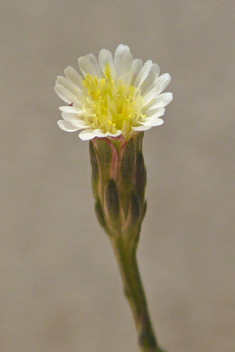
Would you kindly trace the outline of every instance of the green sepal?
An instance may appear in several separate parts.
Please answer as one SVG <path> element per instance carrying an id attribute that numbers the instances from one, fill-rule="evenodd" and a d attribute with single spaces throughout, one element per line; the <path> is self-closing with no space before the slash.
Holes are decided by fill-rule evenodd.
<path id="1" fill-rule="evenodd" d="M 133 193 L 131 198 L 130 201 L 129 214 L 128 218 L 129 222 L 128 226 L 130 227 L 135 226 L 139 223 L 141 213 L 140 204 L 139 200 L 136 194 Z"/>
<path id="2" fill-rule="evenodd" d="M 108 181 L 108 180 L 112 178 L 116 171 L 117 152 L 114 146 L 110 140 L 106 138 L 95 138 L 90 141 L 90 149 L 92 172 L 92 181 L 94 197 L 99 198 L 102 202 L 104 194 L 104 188 Z"/>
<path id="3" fill-rule="evenodd" d="M 123 153 L 121 157 L 120 178 L 120 187 L 123 193 L 124 192 L 130 192 L 133 188 L 134 177 L 134 173 L 136 154 L 136 147 L 134 142 L 132 138 L 123 146 L 125 147 L 123 151 Z"/>
<path id="4" fill-rule="evenodd" d="M 108 169 L 110 168 L 110 164 L 112 160 L 112 149 L 109 143 L 107 143 L 105 139 L 101 138 L 95 140 L 97 150 L 99 157 L 99 163 L 101 168 L 104 169 Z"/>
<path id="5" fill-rule="evenodd" d="M 99 166 L 98 157 L 96 151 L 94 147 L 94 144 L 90 140 L 89 147 L 90 159 L 92 170 L 92 188 L 93 194 L 95 198 L 99 196 L 98 194 L 99 182 Z"/>
<path id="6" fill-rule="evenodd" d="M 140 201 L 144 201 L 146 182 L 146 170 L 144 162 L 143 154 L 140 150 L 137 154 L 136 163 L 136 170 L 135 174 L 136 180 L 136 191 L 139 197 Z"/>
<path id="7" fill-rule="evenodd" d="M 101 203 L 99 199 L 97 199 L 95 203 L 95 210 L 96 216 L 98 221 L 102 228 L 103 227 L 106 231 L 107 227 L 106 224 L 105 217 L 102 207 Z"/>
<path id="8" fill-rule="evenodd" d="M 119 199 L 118 190 L 115 181 L 111 179 L 112 180 L 109 180 L 105 188 L 104 197 L 104 211 L 106 218 L 107 223 L 112 229 L 112 227 L 116 228 L 120 227 L 120 203 Z"/>

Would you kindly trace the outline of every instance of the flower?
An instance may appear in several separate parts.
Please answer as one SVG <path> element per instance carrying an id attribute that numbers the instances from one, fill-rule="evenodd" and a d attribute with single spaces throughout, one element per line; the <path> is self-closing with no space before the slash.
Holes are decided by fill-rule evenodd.
<path id="1" fill-rule="evenodd" d="M 98 61 L 93 54 L 89 54 L 78 59 L 78 63 L 82 76 L 73 68 L 69 66 L 64 70 L 65 77 L 58 76 L 56 82 L 55 91 L 59 97 L 69 105 L 60 107 L 63 120 L 59 120 L 58 124 L 61 129 L 68 132 L 72 132 L 80 130 L 79 137 L 83 140 L 90 140 L 96 137 L 117 137 L 122 135 L 127 139 L 135 132 L 148 130 L 152 127 L 161 125 L 164 121 L 160 118 L 165 112 L 165 106 L 171 102 L 173 96 L 171 92 L 163 93 L 162 92 L 170 82 L 171 78 L 168 72 L 159 76 L 160 69 L 158 65 L 149 60 L 144 63 L 141 59 L 133 59 L 132 55 L 128 46 L 122 44 L 117 47 L 114 58 L 109 50 L 103 49 L 99 52 Z"/>

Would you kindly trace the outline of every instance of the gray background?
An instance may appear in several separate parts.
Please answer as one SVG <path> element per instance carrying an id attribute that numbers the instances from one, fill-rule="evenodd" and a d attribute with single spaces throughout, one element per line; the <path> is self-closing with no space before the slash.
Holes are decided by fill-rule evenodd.
<path id="1" fill-rule="evenodd" d="M 136 1 L 53 0 L 9 1 L 3 0 L 0 5 L 1 51 L 0 57 L 1 73 L 0 93 L 1 97 L 1 179 L 0 296 L 0 350 L 4 352 L 104 352 L 137 351 L 136 336 L 131 313 L 122 293 L 121 282 L 109 241 L 95 220 L 90 182 L 90 169 L 87 143 L 79 140 L 76 133 L 70 134 L 60 131 L 55 122 L 60 118 L 58 107 L 62 104 L 53 91 L 55 79 L 68 64 L 77 67 L 77 57 L 91 52 L 97 55 L 101 48 L 115 49 L 119 43 L 128 44 L 134 56 L 159 62 L 162 71 L 171 73 L 172 82 L 168 89 L 174 93 L 174 101 L 167 109 L 164 125 L 145 132 L 144 151 L 148 174 L 147 200 L 148 210 L 143 226 L 138 255 L 153 321 L 161 344 L 170 352 L 235 352 L 235 300 L 234 209 L 235 201 L 234 172 L 234 141 L 235 11 L 235 1 L 150 0 Z"/>

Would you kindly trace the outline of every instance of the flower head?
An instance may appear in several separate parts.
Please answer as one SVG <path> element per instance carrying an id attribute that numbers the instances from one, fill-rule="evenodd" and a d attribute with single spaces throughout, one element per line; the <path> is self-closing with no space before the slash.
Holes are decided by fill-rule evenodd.
<path id="1" fill-rule="evenodd" d="M 70 132 L 81 130 L 79 137 L 83 140 L 90 140 L 96 137 L 116 137 L 123 135 L 125 139 L 138 131 L 145 131 L 152 127 L 161 125 L 164 121 L 160 118 L 165 112 L 165 106 L 169 104 L 173 97 L 172 93 L 161 93 L 170 82 L 170 75 L 166 73 L 159 76 L 160 69 L 158 65 L 150 60 L 144 63 L 141 59 L 133 59 L 129 47 L 121 44 L 117 48 L 113 59 L 110 51 L 103 49 L 99 52 L 98 61 L 92 53 L 79 58 L 78 63 L 82 76 L 78 74 L 76 70 L 69 66 L 64 71 L 66 77 L 58 76 L 56 81 L 55 90 L 58 96 L 69 105 L 60 107 L 63 120 L 59 120 L 58 124 L 61 129 Z"/>

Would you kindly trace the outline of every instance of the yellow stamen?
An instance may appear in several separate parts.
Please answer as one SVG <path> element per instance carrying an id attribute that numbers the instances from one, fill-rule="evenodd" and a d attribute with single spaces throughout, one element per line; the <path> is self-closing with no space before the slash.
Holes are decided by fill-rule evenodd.
<path id="1" fill-rule="evenodd" d="M 113 134 L 117 132 L 117 130 L 122 130 L 123 135 L 126 135 L 131 132 L 131 126 L 138 126 L 138 121 L 144 117 L 141 111 L 143 104 L 143 99 L 139 91 L 137 92 L 135 87 L 131 85 L 123 83 L 121 79 L 114 80 L 110 66 L 106 64 L 104 77 L 100 78 L 88 74 L 84 77 L 83 84 L 86 91 L 83 107 L 86 113 L 84 117 L 94 128 L 98 128 L 104 132 L 109 132 Z"/>

